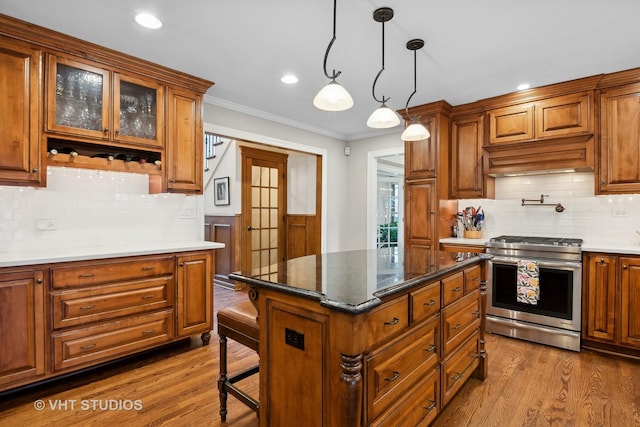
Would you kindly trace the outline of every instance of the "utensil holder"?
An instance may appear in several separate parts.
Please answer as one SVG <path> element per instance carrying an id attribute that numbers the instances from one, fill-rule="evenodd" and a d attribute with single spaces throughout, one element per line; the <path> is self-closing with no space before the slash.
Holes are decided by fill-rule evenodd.
<path id="1" fill-rule="evenodd" d="M 482 231 L 480 230 L 464 230 L 464 238 L 474 239 L 478 239 L 482 238 Z"/>

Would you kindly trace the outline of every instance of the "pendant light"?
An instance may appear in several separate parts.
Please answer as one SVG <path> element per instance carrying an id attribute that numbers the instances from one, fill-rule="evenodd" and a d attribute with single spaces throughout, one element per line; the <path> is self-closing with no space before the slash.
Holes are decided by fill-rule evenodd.
<path id="1" fill-rule="evenodd" d="M 411 123 L 404 131 L 401 136 L 401 139 L 405 141 L 417 141 L 426 139 L 430 137 L 430 133 L 423 125 L 418 122 L 418 117 L 415 116 L 410 117 Z M 424 41 L 420 39 L 415 39 L 408 41 L 406 45 L 407 49 L 412 50 L 414 55 L 414 90 L 408 99 L 405 108 L 406 117 L 409 117 L 408 110 L 408 106 L 411 99 L 417 90 L 417 50 L 421 49 L 424 45 Z"/>
<path id="2" fill-rule="evenodd" d="M 336 72 L 335 68 L 330 76 L 327 71 L 327 59 L 331 48 L 336 39 L 336 6 L 337 0 L 334 0 L 333 19 L 333 36 L 326 50 L 323 63 L 324 67 L 324 72 L 327 78 L 332 80 L 326 86 L 321 89 L 315 97 L 313 101 L 314 106 L 322 110 L 329 111 L 343 111 L 352 107 L 354 102 L 350 95 L 340 84 L 336 82 L 336 78 L 341 74 L 341 71 Z"/>
<path id="3" fill-rule="evenodd" d="M 400 119 L 397 114 L 386 105 L 386 102 L 391 98 L 385 98 L 383 94 L 382 99 L 377 99 L 375 92 L 375 87 L 378 79 L 384 70 L 385 69 L 384 54 L 385 35 L 384 24 L 392 19 L 394 13 L 392 9 L 387 7 L 383 7 L 375 10 L 373 14 L 374 21 L 382 23 L 382 67 L 376 76 L 373 83 L 372 90 L 373 98 L 381 104 L 371 115 L 367 121 L 367 126 L 374 128 L 389 128 L 394 127 L 400 124 Z"/>

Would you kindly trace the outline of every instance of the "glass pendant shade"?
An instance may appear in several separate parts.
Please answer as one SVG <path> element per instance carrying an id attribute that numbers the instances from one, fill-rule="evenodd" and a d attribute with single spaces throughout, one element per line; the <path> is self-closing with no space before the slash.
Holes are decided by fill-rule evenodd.
<path id="1" fill-rule="evenodd" d="M 313 105 L 321 110 L 330 111 L 343 111 L 352 107 L 354 103 L 352 98 L 345 88 L 334 80 L 332 80 L 318 92 L 313 101 Z"/>
<path id="2" fill-rule="evenodd" d="M 424 140 L 430 137 L 429 131 L 422 124 L 415 122 L 417 121 L 413 121 L 404 131 L 401 136 L 402 141 L 417 141 Z"/>
<path id="3" fill-rule="evenodd" d="M 383 103 L 380 107 L 375 110 L 370 116 L 367 121 L 367 126 L 374 128 L 391 128 L 396 126 L 400 124 L 400 119 L 398 115 L 392 110 Z"/>

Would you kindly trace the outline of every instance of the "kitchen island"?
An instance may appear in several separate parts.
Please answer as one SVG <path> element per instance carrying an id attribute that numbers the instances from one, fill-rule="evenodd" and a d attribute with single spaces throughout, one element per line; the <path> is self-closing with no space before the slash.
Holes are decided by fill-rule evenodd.
<path id="1" fill-rule="evenodd" d="M 260 425 L 349 426 L 372 425 L 428 425 L 472 375 L 482 380 L 487 376 L 487 357 L 484 347 L 484 323 L 486 278 L 484 254 L 463 254 L 435 251 L 427 271 L 412 272 L 404 271 L 403 254 L 381 249 L 311 255 L 264 267 L 259 271 L 233 273 L 230 278 L 248 285 L 250 298 L 257 307 L 260 330 Z"/>

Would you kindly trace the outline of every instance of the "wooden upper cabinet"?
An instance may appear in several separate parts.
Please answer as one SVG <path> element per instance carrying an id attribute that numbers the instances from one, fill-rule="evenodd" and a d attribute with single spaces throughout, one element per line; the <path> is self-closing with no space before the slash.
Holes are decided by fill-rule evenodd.
<path id="1" fill-rule="evenodd" d="M 436 116 L 430 116 L 421 119 L 421 123 L 429 130 L 431 136 L 425 140 L 415 141 L 405 141 L 405 179 L 409 180 L 429 178 L 433 178 L 436 176 L 438 161 L 437 152 L 438 154 L 437 139 L 434 132 L 437 132 Z"/>
<path id="2" fill-rule="evenodd" d="M 40 157 L 40 139 L 39 134 L 41 73 L 42 61 L 42 51 L 35 47 L 0 36 L 0 95 L 0 146 L 0 184 L 40 184 L 44 175 Z"/>
<path id="3" fill-rule="evenodd" d="M 96 64 L 60 55 L 49 55 L 49 69 L 47 95 L 47 131 L 94 139 L 105 142 L 113 142 L 158 148 L 163 148 L 163 133 L 164 90 L 162 85 L 152 81 L 115 72 Z"/>
<path id="4" fill-rule="evenodd" d="M 530 140 L 534 138 L 533 119 L 533 104 L 520 104 L 491 110 L 487 112 L 489 123 L 489 144 L 497 144 L 521 142 Z"/>
<path id="5" fill-rule="evenodd" d="M 451 198 L 479 198 L 484 197 L 483 184 L 482 161 L 483 115 L 475 115 L 473 116 L 453 119 L 451 126 L 451 161 L 450 194 Z"/>
<path id="6" fill-rule="evenodd" d="M 436 179 L 405 183 L 405 269 L 411 273 L 425 273 L 429 272 L 434 261 L 434 250 L 438 248 L 436 239 L 437 233 L 438 201 Z"/>
<path id="7" fill-rule="evenodd" d="M 593 128 L 590 107 L 590 96 L 586 93 L 568 95 L 556 97 L 541 101 L 535 104 L 535 136 L 540 139 L 547 138 L 564 137 L 589 133 L 593 133 Z"/>
<path id="8" fill-rule="evenodd" d="M 178 88 L 169 88 L 168 92 L 167 135 L 166 157 L 167 163 L 167 190 L 172 191 L 195 192 L 201 193 L 203 189 L 203 147 L 202 96 L 194 92 Z"/>
<path id="9" fill-rule="evenodd" d="M 592 94 L 588 91 L 553 97 L 533 102 L 518 104 L 490 110 L 487 113 L 489 125 L 489 139 L 486 145 L 490 145 L 513 143 L 588 135 L 593 134 L 593 113 L 591 105 Z"/>
<path id="10" fill-rule="evenodd" d="M 602 91 L 600 101 L 600 123 L 601 129 L 599 167 L 597 177 L 597 194 L 620 193 L 640 193 L 640 83 L 635 83 Z"/>

